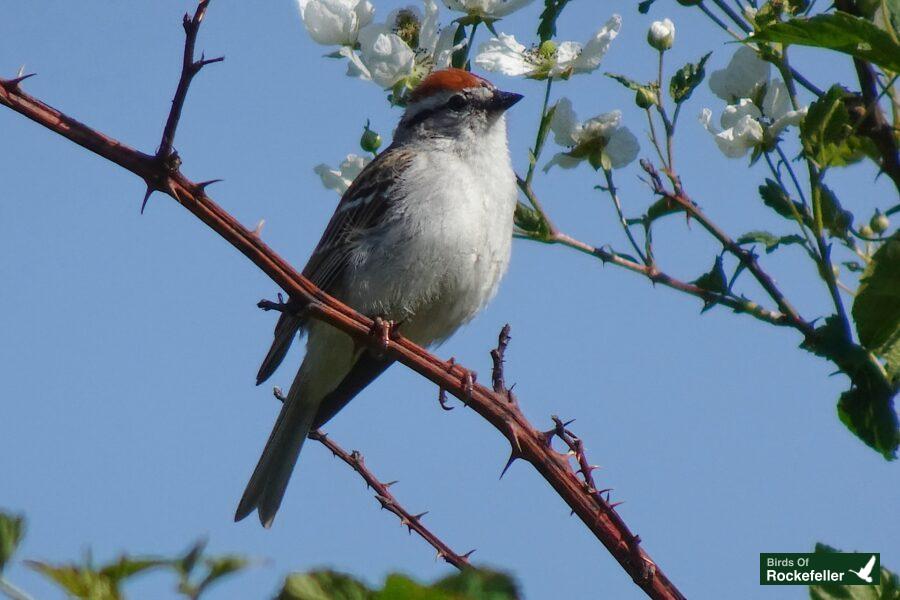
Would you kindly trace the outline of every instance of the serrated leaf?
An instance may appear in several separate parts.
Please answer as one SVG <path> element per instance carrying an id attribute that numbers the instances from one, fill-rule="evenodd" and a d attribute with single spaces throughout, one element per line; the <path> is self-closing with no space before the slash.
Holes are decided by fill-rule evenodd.
<path id="1" fill-rule="evenodd" d="M 786 194 L 782 188 L 776 181 L 767 178 L 764 185 L 758 187 L 759 193 L 765 205 L 773 209 L 776 213 L 785 218 L 791 220 L 796 221 L 791 205 L 792 203 L 794 209 L 801 217 L 805 224 L 811 225 L 812 218 L 808 211 L 800 202 L 794 201 Z"/>
<path id="2" fill-rule="evenodd" d="M 900 578 L 882 565 L 880 571 L 880 583 L 866 586 L 856 585 L 829 584 L 811 585 L 809 589 L 810 600 L 897 600 L 900 596 Z M 833 553 L 839 551 L 825 544 L 817 543 L 815 547 L 815 553 Z"/>
<path id="3" fill-rule="evenodd" d="M 816 335 L 802 343 L 800 347 L 817 355 L 827 358 L 836 364 L 851 380 L 851 388 L 840 396 L 837 409 L 839 418 L 849 430 L 866 444 L 880 453 L 888 460 L 893 460 L 900 445 L 900 427 L 893 402 L 896 392 L 882 374 L 880 367 L 872 362 L 867 351 L 846 338 L 840 318 L 834 314 L 825 319 L 824 324 L 816 329 Z"/>
<path id="4" fill-rule="evenodd" d="M 210 558 L 205 561 L 208 571 L 207 575 L 203 578 L 197 587 L 197 592 L 203 592 L 214 583 L 225 577 L 236 573 L 246 568 L 250 565 L 250 561 L 245 558 L 235 555 L 226 555 Z"/>
<path id="5" fill-rule="evenodd" d="M 705 76 L 705 64 L 711 55 L 711 51 L 702 57 L 697 63 L 689 63 L 680 68 L 672 77 L 670 81 L 669 91 L 672 98 L 676 103 L 681 103 L 689 99 L 692 93 L 703 80 Z"/>
<path id="6" fill-rule="evenodd" d="M 782 236 L 777 236 L 765 231 L 751 231 L 739 237 L 737 241 L 739 244 L 758 243 L 763 245 L 767 254 L 769 254 L 773 252 L 783 245 L 800 244 L 804 244 L 804 238 L 794 234 Z"/>
<path id="7" fill-rule="evenodd" d="M 545 7 L 541 14 L 537 32 L 542 42 L 552 39 L 556 34 L 556 22 L 569 0 L 545 0 Z"/>
<path id="8" fill-rule="evenodd" d="M 804 154 L 813 160 L 821 167 L 842 166 L 856 162 L 867 156 L 873 156 L 877 154 L 870 139 L 855 134 L 856 128 L 851 120 L 846 101 L 853 96 L 839 85 L 834 85 L 822 96 L 810 105 L 808 112 L 800 126 L 800 133 Z"/>
<path id="9" fill-rule="evenodd" d="M 725 294 L 728 290 L 728 281 L 723 266 L 723 260 L 721 255 L 716 257 L 712 269 L 695 280 L 692 283 L 705 290 L 718 294 Z M 717 303 L 716 299 L 704 300 L 703 312 L 709 309 Z"/>
<path id="10" fill-rule="evenodd" d="M 484 569 L 473 569 L 454 575 L 446 577 L 435 584 L 437 588 L 462 595 L 462 597 L 480 600 L 516 600 L 520 597 L 520 593 L 515 582 L 509 575 Z"/>
<path id="11" fill-rule="evenodd" d="M 651 223 L 662 217 L 682 211 L 680 207 L 669 199 L 664 197 L 654 202 L 648 209 L 646 215 L 647 221 Z"/>
<path id="12" fill-rule="evenodd" d="M 878 249 L 861 277 L 859 289 L 853 303 L 852 312 L 860 342 L 865 347 L 886 361 L 889 374 L 896 384 L 900 379 L 900 233 L 896 233 Z"/>
<path id="13" fill-rule="evenodd" d="M 89 568 L 72 565 L 64 565 L 56 566 L 36 561 L 25 561 L 28 566 L 56 584 L 70 595 L 83 600 L 121 600 L 121 595 L 116 585 L 108 578 Z"/>
<path id="14" fill-rule="evenodd" d="M 829 14 L 820 14 L 808 19 L 791 19 L 785 22 L 774 23 L 756 32 L 748 41 L 765 41 L 825 48 L 853 56 L 872 63 L 893 72 L 900 72 L 900 47 L 887 32 L 882 30 L 868 20 L 839 11 Z"/>
<path id="15" fill-rule="evenodd" d="M 2 573 L 5 566 L 14 554 L 24 536 L 25 526 L 24 517 L 10 514 L 4 512 L 0 512 L 0 573 Z"/>
<path id="16" fill-rule="evenodd" d="M 831 236 L 846 239 L 855 216 L 849 211 L 843 209 L 837 197 L 832 190 L 823 184 L 820 184 L 821 194 L 821 204 L 823 223 L 828 230 Z"/>
<path id="17" fill-rule="evenodd" d="M 629 89 L 636 91 L 647 88 L 653 90 L 649 86 L 642 84 L 623 75 L 608 72 L 604 74 Z"/>
<path id="18" fill-rule="evenodd" d="M 351 576 L 331 571 L 320 571 L 301 574 L 290 574 L 276 600 L 368 600 L 372 592 L 363 584 Z"/>

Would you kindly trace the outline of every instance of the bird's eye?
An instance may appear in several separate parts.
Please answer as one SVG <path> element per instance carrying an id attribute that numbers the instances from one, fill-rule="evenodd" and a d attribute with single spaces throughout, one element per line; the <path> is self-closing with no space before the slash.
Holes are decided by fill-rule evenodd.
<path id="1" fill-rule="evenodd" d="M 447 103 L 447 106 L 451 109 L 456 111 L 460 111 L 466 107 L 468 103 L 465 97 L 461 95 L 456 95 L 451 97 Z"/>

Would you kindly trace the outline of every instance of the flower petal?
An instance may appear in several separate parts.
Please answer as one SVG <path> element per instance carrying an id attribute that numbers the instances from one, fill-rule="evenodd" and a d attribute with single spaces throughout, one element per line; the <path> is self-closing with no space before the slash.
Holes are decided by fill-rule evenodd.
<path id="1" fill-rule="evenodd" d="M 616 37 L 621 27 L 621 18 L 618 14 L 614 14 L 607 22 L 584 46 L 582 51 L 574 62 L 574 72 L 581 73 L 588 73 L 596 70 L 599 66 L 603 57 L 608 50 L 611 43 Z"/>
<path id="2" fill-rule="evenodd" d="M 527 58 L 525 46 L 518 42 L 513 35 L 500 33 L 498 38 L 492 38 L 480 45 L 479 50 L 474 62 L 479 67 L 487 71 L 500 73 L 510 76 L 520 76 L 527 75 L 533 72 L 536 66 Z"/>
<path id="3" fill-rule="evenodd" d="M 390 88 L 411 74 L 415 65 L 415 55 L 408 45 L 384 24 L 372 24 L 361 30 L 359 36 L 361 60 L 369 72 L 372 80 L 383 88 Z"/>
<path id="4" fill-rule="evenodd" d="M 627 127 L 621 127 L 613 131 L 604 150 L 609 158 L 612 168 L 616 169 L 624 167 L 633 162 L 639 153 L 640 147 L 637 138 Z"/>
<path id="5" fill-rule="evenodd" d="M 564 97 L 557 102 L 550 125 L 550 129 L 554 134 L 554 141 L 559 145 L 569 147 L 579 144 L 582 127 L 581 123 L 579 122 L 572 106 L 572 101 Z"/>
<path id="6" fill-rule="evenodd" d="M 733 103 L 743 98 L 752 98 L 755 94 L 769 79 L 770 65 L 758 57 L 753 49 L 742 45 L 736 52 L 725 69 L 714 71 L 710 76 L 709 85 L 714 94 L 729 103 Z"/>
<path id="7" fill-rule="evenodd" d="M 736 104 L 732 104 L 725 107 L 720 119 L 720 125 L 725 129 L 733 127 L 745 116 L 749 116 L 754 119 L 758 119 L 762 116 L 762 112 L 756 107 L 754 103 L 748 99 L 742 99 Z"/>
<path id="8" fill-rule="evenodd" d="M 771 119 L 776 120 L 782 117 L 791 111 L 792 105 L 786 85 L 782 80 L 778 79 L 769 82 L 766 89 L 766 93 L 762 102 L 762 112 Z"/>
<path id="9" fill-rule="evenodd" d="M 566 153 L 558 153 L 544 166 L 543 170 L 546 174 L 553 166 L 558 166 L 565 169 L 571 169 L 579 165 L 582 161 L 582 159 L 574 157 Z"/>

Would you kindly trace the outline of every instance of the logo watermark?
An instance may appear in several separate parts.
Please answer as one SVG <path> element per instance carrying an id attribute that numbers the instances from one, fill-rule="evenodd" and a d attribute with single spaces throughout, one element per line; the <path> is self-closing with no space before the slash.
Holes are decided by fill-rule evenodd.
<path id="1" fill-rule="evenodd" d="M 818 552 L 816 553 L 760 553 L 760 585 L 808 585 L 815 584 L 870 585 L 880 583 L 880 553 L 856 553 Z"/>

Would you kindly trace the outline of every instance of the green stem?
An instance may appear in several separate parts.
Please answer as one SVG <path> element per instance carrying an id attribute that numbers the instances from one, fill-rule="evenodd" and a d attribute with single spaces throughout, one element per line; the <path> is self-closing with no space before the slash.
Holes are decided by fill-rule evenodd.
<path id="1" fill-rule="evenodd" d="M 468 70 L 469 66 L 469 58 L 471 49 L 474 43 L 474 37 L 480 21 L 475 21 L 472 26 L 468 39 L 465 50 L 464 58 L 463 63 L 463 67 Z"/>
<path id="2" fill-rule="evenodd" d="M 549 123 L 546 118 L 548 110 L 553 78 L 548 76 L 543 101 L 539 125 L 529 162 L 529 166 L 525 180 L 526 184 L 530 186 L 535 172 L 536 166 L 546 140 Z"/>
<path id="3" fill-rule="evenodd" d="M 612 176 L 612 172 L 608 169 L 603 170 L 607 184 L 607 190 L 613 202 L 621 225 L 630 243 L 643 264 L 648 264 L 647 258 L 643 253 L 635 239 L 626 221 Z"/>

